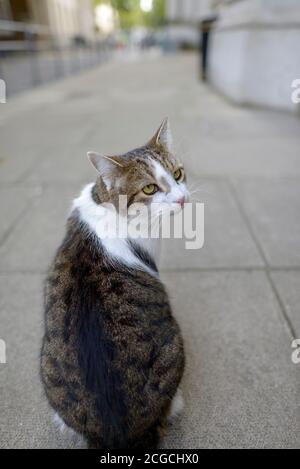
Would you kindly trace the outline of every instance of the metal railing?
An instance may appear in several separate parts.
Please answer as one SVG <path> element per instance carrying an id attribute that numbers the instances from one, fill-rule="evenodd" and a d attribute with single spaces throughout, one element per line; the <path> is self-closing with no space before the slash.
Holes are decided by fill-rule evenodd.
<path id="1" fill-rule="evenodd" d="M 109 59 L 113 50 L 113 45 L 106 41 L 102 41 L 98 40 L 93 42 L 75 39 L 68 45 L 61 45 L 57 37 L 53 35 L 47 26 L 36 24 L 31 24 L 4 20 L 0 20 L 0 36 L 5 37 L 2 41 L 0 38 L 0 78 L 6 82 L 8 96 L 37 86 L 42 84 L 68 76 L 98 65 Z M 14 37 L 18 32 L 22 38 L 18 39 Z"/>

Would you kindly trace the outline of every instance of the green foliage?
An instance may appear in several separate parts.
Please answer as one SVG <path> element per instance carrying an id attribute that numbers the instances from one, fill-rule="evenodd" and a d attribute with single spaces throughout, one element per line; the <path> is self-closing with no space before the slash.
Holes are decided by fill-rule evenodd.
<path id="1" fill-rule="evenodd" d="M 122 29 L 130 29 L 135 26 L 140 25 L 144 25 L 150 27 L 157 27 L 163 25 L 165 22 L 165 0 L 153 0 L 153 8 L 151 12 L 147 13 L 143 12 L 140 7 L 140 0 L 94 0 L 95 6 L 101 3 L 105 3 L 109 4 L 118 11 L 119 16 L 120 20 L 120 25 Z"/>
<path id="2" fill-rule="evenodd" d="M 120 19 L 120 24 L 122 29 L 130 29 L 136 25 L 143 23 L 143 13 L 140 8 L 140 4 L 139 0 L 111 0 L 112 6 L 118 11 Z"/>
<path id="3" fill-rule="evenodd" d="M 144 13 L 144 23 L 146 26 L 153 27 L 157 27 L 161 26 L 166 23 L 165 22 L 165 0 L 154 0 L 153 3 L 153 7 L 152 11 L 148 13 Z"/>
<path id="4" fill-rule="evenodd" d="M 111 0 L 111 2 L 112 6 L 122 13 L 131 13 L 136 10 L 139 9 L 139 0 Z"/>

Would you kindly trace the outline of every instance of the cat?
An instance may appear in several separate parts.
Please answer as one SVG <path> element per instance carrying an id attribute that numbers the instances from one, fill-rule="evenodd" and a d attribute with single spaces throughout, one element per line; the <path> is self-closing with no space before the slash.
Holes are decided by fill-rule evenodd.
<path id="1" fill-rule="evenodd" d="M 45 331 L 41 353 L 41 376 L 46 395 L 61 424 L 83 437 L 90 449 L 148 449 L 157 447 L 161 436 L 165 433 L 170 418 L 180 411 L 183 403 L 179 388 L 183 373 L 185 361 L 183 339 L 178 325 L 173 316 L 167 293 L 158 273 L 157 262 L 149 240 L 136 239 L 100 239 L 97 230 L 103 203 L 112 203 L 117 209 L 119 194 L 128 195 L 128 207 L 137 202 L 149 206 L 155 203 L 176 204 L 180 209 L 189 196 L 184 167 L 171 150 L 171 136 L 169 122 L 166 118 L 148 144 L 120 156 L 104 157 L 91 151 L 87 156 L 98 174 L 96 182 L 85 187 L 79 198 L 75 199 L 72 211 L 68 219 L 66 235 L 49 270 L 45 286 Z"/>

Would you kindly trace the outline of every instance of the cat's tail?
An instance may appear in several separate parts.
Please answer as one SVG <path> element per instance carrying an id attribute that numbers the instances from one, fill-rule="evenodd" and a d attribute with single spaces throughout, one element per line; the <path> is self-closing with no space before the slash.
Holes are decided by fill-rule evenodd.
<path id="1" fill-rule="evenodd" d="M 158 425 L 155 425 L 136 440 L 128 441 L 125 444 L 124 440 L 122 441 L 104 441 L 102 436 L 98 438 L 94 436 L 91 436 L 87 438 L 88 449 L 100 449 L 105 450 L 124 449 L 141 450 L 152 449 L 156 449 L 158 446 L 160 438 L 160 429 Z"/>
<path id="2" fill-rule="evenodd" d="M 105 321 L 109 322 L 106 312 L 100 302 L 99 295 L 95 297 L 93 285 L 83 283 L 82 288 L 83 294 L 80 303 L 75 305 L 77 309 L 77 345 L 78 362 L 85 389 L 93 398 L 90 413 L 97 422 L 92 433 L 83 433 L 90 448 L 99 449 L 121 449 L 127 447 L 128 431 L 125 418 L 127 413 L 126 396 L 123 390 L 123 381 L 122 374 L 116 364 L 117 350 L 114 342 L 106 332 L 107 327 Z"/>

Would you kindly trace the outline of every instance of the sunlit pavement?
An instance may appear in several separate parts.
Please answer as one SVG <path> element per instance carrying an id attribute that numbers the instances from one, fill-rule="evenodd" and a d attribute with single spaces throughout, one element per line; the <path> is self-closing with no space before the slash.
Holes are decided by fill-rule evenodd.
<path id="1" fill-rule="evenodd" d="M 18 97 L 0 106 L 0 237 L 0 338 L 7 342 L 7 365 L 0 365 L 0 443 L 2 447 L 62 448 L 76 446 L 75 442 L 59 435 L 52 423 L 52 414 L 43 395 L 38 372 L 43 319 L 42 302 L 42 285 L 47 266 L 64 232 L 64 223 L 72 199 L 86 182 L 91 181 L 95 176 L 86 159 L 86 151 L 93 150 L 109 154 L 121 152 L 146 142 L 166 115 L 170 117 L 179 154 L 184 161 L 191 181 L 198 190 L 194 197 L 205 204 L 205 247 L 199 251 L 185 251 L 183 242 L 173 241 L 163 245 L 162 276 L 167 283 L 175 313 L 184 333 L 187 358 L 186 371 L 182 385 L 186 403 L 184 414 L 172 427 L 163 443 L 164 448 L 300 447 L 300 417 L 299 402 L 300 366 L 292 362 L 292 340 L 300 335 L 300 121 L 290 115 L 233 106 L 212 90 L 199 83 L 196 55 L 140 59 L 129 63 L 111 63 L 78 76 Z"/>

